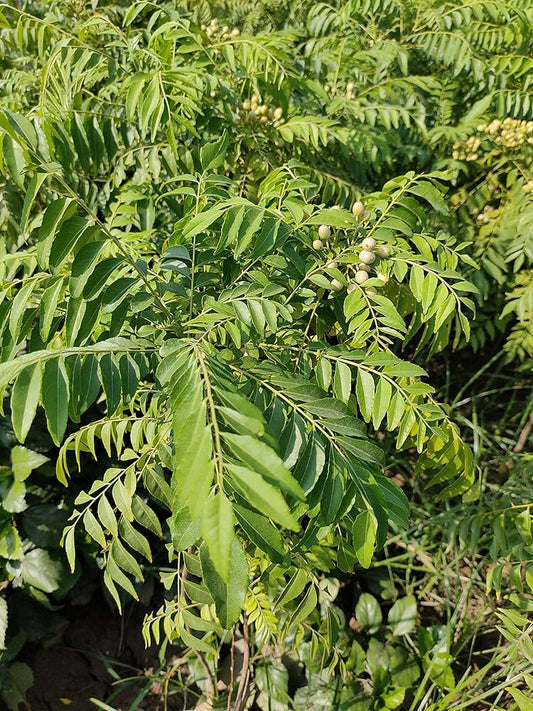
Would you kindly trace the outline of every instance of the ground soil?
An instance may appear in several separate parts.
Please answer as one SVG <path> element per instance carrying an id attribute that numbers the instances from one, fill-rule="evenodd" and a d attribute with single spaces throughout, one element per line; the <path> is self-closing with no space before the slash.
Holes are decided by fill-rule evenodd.
<path id="1" fill-rule="evenodd" d="M 93 600 L 87 605 L 66 607 L 62 612 L 68 622 L 60 638 L 52 646 L 29 649 L 25 656 L 34 673 L 34 685 L 28 693 L 28 699 L 31 711 L 95 711 L 98 707 L 91 702 L 91 698 L 106 702 L 113 693 L 110 706 L 118 711 L 129 711 L 132 707 L 139 711 L 175 711 L 190 708 L 195 703 L 187 703 L 181 694 L 168 695 L 166 707 L 162 693 L 164 677 L 158 682 L 158 649 L 154 647 L 146 649 L 141 634 L 143 609 L 135 609 L 123 617 L 112 612 L 103 598 Z M 107 668 L 110 664 L 123 676 L 134 677 L 139 679 L 116 685 Z M 143 689 L 149 690 L 139 703 L 137 697 Z"/>

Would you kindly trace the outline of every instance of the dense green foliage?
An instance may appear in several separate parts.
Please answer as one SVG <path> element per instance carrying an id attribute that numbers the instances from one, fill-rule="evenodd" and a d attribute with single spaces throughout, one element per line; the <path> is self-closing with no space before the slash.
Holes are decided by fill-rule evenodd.
<path id="1" fill-rule="evenodd" d="M 463 709 L 469 683 L 496 709 L 504 697 L 526 709 L 521 683 L 533 660 L 527 617 L 533 586 L 528 456 L 521 454 L 531 414 L 530 371 L 533 353 L 533 108 L 530 97 L 531 2 L 414 3 L 386 0 L 327 3 L 168 2 L 55 2 L 0 6 L 0 344 L 0 388 L 4 402 L 0 559 L 8 593 L 0 602 L 5 699 L 14 709 L 31 680 L 28 668 L 13 660 L 33 634 L 11 617 L 19 587 L 44 607 L 61 603 L 91 560 L 98 562 L 107 590 L 119 608 L 138 598 L 146 578 L 155 578 L 167 593 L 145 621 L 144 639 L 188 647 L 189 679 L 225 708 L 243 709 L 252 690 L 261 709 Z M 442 569 L 480 551 L 487 574 L 468 584 L 511 600 L 522 612 L 500 613 L 500 629 L 510 644 L 483 666 L 465 662 L 464 677 L 453 666 L 468 641 L 453 638 L 466 598 L 440 623 L 421 618 L 422 593 L 394 567 L 405 551 L 409 570 L 420 551 L 409 543 L 415 532 L 440 550 Z M 220 645 L 244 641 L 246 670 L 219 693 L 213 682 Z M 282 651 L 299 655 L 305 679 L 296 692 Z M 515 469 L 500 491 L 492 471 L 504 454 Z M 493 380 L 480 409 L 470 389 L 490 372 Z M 339 602 L 343 587 L 355 580 L 353 616 Z M 437 586 L 437 563 L 425 560 L 423 568 Z M 515 406 L 500 412 L 502 391 Z M 490 673 L 497 680 L 489 693 L 483 685 Z"/>

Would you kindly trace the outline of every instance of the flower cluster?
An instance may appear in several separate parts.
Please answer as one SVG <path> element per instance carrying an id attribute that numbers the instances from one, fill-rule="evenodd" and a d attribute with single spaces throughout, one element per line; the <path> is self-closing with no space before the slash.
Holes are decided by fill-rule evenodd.
<path id="1" fill-rule="evenodd" d="M 533 146 L 533 121 L 527 121 L 506 117 L 503 121 L 498 119 L 492 121 L 488 124 L 482 124 L 477 127 L 478 132 L 486 134 L 489 137 L 497 144 L 503 147 L 512 149 L 522 147 L 526 142 Z"/>
<path id="2" fill-rule="evenodd" d="M 515 150 L 520 149 L 526 144 L 533 145 L 533 122 L 506 117 L 504 120 L 496 119 L 487 124 L 481 124 L 477 126 L 477 134 L 471 136 L 464 141 L 456 141 L 453 145 L 452 157 L 456 160 L 474 161 L 479 158 L 480 149 L 489 150 L 496 154 L 500 148 Z M 482 143 L 487 139 L 499 148 L 490 147 L 490 143 Z"/>

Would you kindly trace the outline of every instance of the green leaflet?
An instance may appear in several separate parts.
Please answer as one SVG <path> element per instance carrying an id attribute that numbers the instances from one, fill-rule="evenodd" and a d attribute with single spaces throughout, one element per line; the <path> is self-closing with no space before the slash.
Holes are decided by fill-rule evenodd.
<path id="1" fill-rule="evenodd" d="M 55 237 L 50 250 L 49 259 L 49 263 L 52 270 L 57 270 L 71 254 L 79 244 L 87 241 L 93 233 L 95 235 L 95 228 L 90 228 L 87 219 L 78 216 L 74 216 L 63 222 Z"/>
<path id="2" fill-rule="evenodd" d="M 112 542 L 109 554 L 120 568 L 131 575 L 136 579 L 143 581 L 144 577 L 141 569 L 135 558 L 124 546 L 118 537 Z"/>
<path id="3" fill-rule="evenodd" d="M 57 314 L 57 307 L 59 302 L 62 297 L 65 283 L 64 278 L 57 278 L 53 283 L 44 290 L 40 304 L 40 318 L 39 322 L 40 334 L 44 341 L 47 341 L 53 321 Z"/>
<path id="4" fill-rule="evenodd" d="M 244 532 L 250 540 L 271 558 L 273 562 L 282 563 L 285 558 L 285 551 L 281 537 L 278 531 L 270 522 L 266 517 L 247 508 L 234 504 L 234 511 L 237 519 Z"/>
<path id="5" fill-rule="evenodd" d="M 106 244 L 102 239 L 101 241 L 94 241 L 84 245 L 76 255 L 73 261 L 71 268 L 69 286 L 70 294 L 74 299 L 82 295 L 83 291 L 91 276 L 94 272 L 101 253 Z"/>
<path id="6" fill-rule="evenodd" d="M 59 446 L 66 430 L 68 415 L 69 387 L 69 383 L 63 357 L 56 357 L 46 361 L 44 368 L 42 381 L 41 394 L 42 401 L 45 412 L 49 432 L 55 444 Z"/>
<path id="7" fill-rule="evenodd" d="M 193 518 L 199 518 L 207 501 L 214 474 L 214 466 L 212 457 L 213 447 L 211 431 L 207 421 L 207 407 L 204 395 L 204 385 L 196 358 L 189 352 L 181 371 L 175 375 L 177 379 L 170 396 L 170 405 L 172 413 L 172 427 L 174 450 L 174 470 L 171 484 L 174 507 L 178 508 L 188 506 Z"/>
<path id="8" fill-rule="evenodd" d="M 317 595 L 315 586 L 311 585 L 301 601 L 292 614 L 288 621 L 287 626 L 288 630 L 291 630 L 297 627 L 303 620 L 307 619 L 316 607 L 317 603 Z"/>
<path id="9" fill-rule="evenodd" d="M 98 376 L 98 358 L 90 354 L 82 358 L 81 356 L 72 356 L 67 362 L 67 371 L 69 375 L 70 388 L 69 415 L 70 419 L 75 422 L 79 422 L 81 416 L 96 399 L 100 391 L 100 380 Z"/>
<path id="10" fill-rule="evenodd" d="M 47 457 L 24 447 L 17 445 L 11 451 L 11 467 L 13 474 L 14 480 L 20 482 L 25 481 L 32 471 L 50 460 Z"/>
<path id="11" fill-rule="evenodd" d="M 420 181 L 409 188 L 409 192 L 423 198 L 428 202 L 440 213 L 446 215 L 449 210 L 448 205 L 441 192 L 429 181 Z"/>
<path id="12" fill-rule="evenodd" d="M 106 531 L 107 530 L 113 538 L 116 538 L 118 534 L 118 529 L 117 520 L 113 508 L 109 502 L 108 498 L 104 495 L 98 499 L 97 512 L 98 519 Z"/>
<path id="13" fill-rule="evenodd" d="M 228 136 L 225 132 L 218 141 L 204 144 L 201 149 L 200 154 L 200 158 L 203 169 L 207 171 L 218 167 L 223 164 L 228 146 Z"/>
<path id="14" fill-rule="evenodd" d="M 175 508 L 169 520 L 169 526 L 173 545 L 176 551 L 180 551 L 185 550 L 197 542 L 200 537 L 201 531 L 201 520 L 193 520 L 189 508 L 185 506 L 180 508 Z"/>
<path id="15" fill-rule="evenodd" d="M 223 492 L 219 492 L 208 499 L 202 518 L 202 535 L 208 549 L 210 558 L 217 572 L 226 584 L 230 574 L 230 555 L 232 543 L 234 536 L 234 528 L 233 509 L 232 505 Z"/>
<path id="16" fill-rule="evenodd" d="M 380 377 L 376 388 L 372 416 L 372 422 L 374 429 L 378 429 L 383 419 L 387 413 L 390 403 L 392 395 L 392 387 L 389 381 L 386 380 L 382 377 Z"/>
<path id="17" fill-rule="evenodd" d="M 306 447 L 304 451 L 300 456 L 294 469 L 293 474 L 300 484 L 304 492 L 307 493 L 311 490 L 317 481 L 323 469 L 326 459 L 326 446 L 323 437 L 315 432 L 312 432 L 308 439 Z"/>
<path id="18" fill-rule="evenodd" d="M 270 483 L 264 479 L 262 475 L 246 467 L 235 465 L 229 465 L 228 470 L 231 475 L 230 485 L 237 491 L 257 510 L 274 521 L 287 528 L 296 531 L 300 529 L 298 523 L 291 513 L 287 504 L 280 491 Z"/>
<path id="19" fill-rule="evenodd" d="M 33 292 L 37 285 L 35 281 L 30 280 L 18 291 L 12 303 L 9 318 L 9 331 L 15 342 L 19 342 L 21 326 Z"/>
<path id="20" fill-rule="evenodd" d="M 11 397 L 12 422 L 14 431 L 17 438 L 22 444 L 25 440 L 35 416 L 41 392 L 41 383 L 42 371 L 41 364 L 37 363 L 28 367 L 21 371 L 14 382 Z"/>
<path id="21" fill-rule="evenodd" d="M 348 403 L 351 391 L 351 371 L 349 366 L 339 361 L 336 366 L 334 379 L 333 382 L 333 387 L 335 396 L 344 402 Z"/>
<path id="22" fill-rule="evenodd" d="M 8 133 L 18 140 L 22 140 L 28 147 L 35 148 L 37 140 L 36 132 L 32 123 L 27 117 L 4 108 L 0 116 L 0 124 L 5 128 Z"/>
<path id="23" fill-rule="evenodd" d="M 375 393 L 375 384 L 372 375 L 368 372 L 362 369 L 358 369 L 356 385 L 356 395 L 361 415 L 366 422 L 369 422 L 372 416 Z"/>
<path id="24" fill-rule="evenodd" d="M 135 495 L 132 500 L 132 510 L 134 515 L 135 521 L 154 533 L 156 536 L 161 537 L 162 533 L 161 525 L 158 518 L 154 512 L 142 498 L 137 495 Z"/>
<path id="25" fill-rule="evenodd" d="M 307 581 L 307 575 L 305 571 L 299 568 L 291 577 L 277 599 L 275 605 L 275 609 L 281 607 L 297 597 L 303 590 Z"/>
<path id="26" fill-rule="evenodd" d="M 273 449 L 263 442 L 249 435 L 237 435 L 224 432 L 223 438 L 234 455 L 269 482 L 275 486 L 279 486 L 292 495 L 302 500 L 304 496 L 300 486 L 293 477 Z"/>
<path id="27" fill-rule="evenodd" d="M 37 247 L 37 258 L 40 265 L 43 269 L 48 268 L 49 258 L 52 247 L 57 231 L 62 223 L 76 213 L 76 204 L 70 198 L 59 198 L 51 203 L 46 210 L 41 227 L 39 231 Z"/>
<path id="28" fill-rule="evenodd" d="M 115 413 L 121 401 L 121 389 L 122 387 L 121 376 L 113 354 L 105 354 L 99 359 L 98 366 L 99 364 L 100 377 L 106 398 L 108 415 L 110 416 Z"/>
<path id="29" fill-rule="evenodd" d="M 219 575 L 210 557 L 206 546 L 201 546 L 200 553 L 204 581 L 214 601 L 218 618 L 223 628 L 229 629 L 239 618 L 249 582 L 247 561 L 240 542 L 234 537 L 231 545 L 230 558 L 230 568 L 232 572 L 227 584 Z"/>
<path id="30" fill-rule="evenodd" d="M 339 519 L 341 505 L 348 487 L 348 480 L 346 463 L 340 455 L 334 450 L 330 450 L 329 455 L 328 463 L 312 493 L 312 499 L 313 504 L 318 503 L 320 507 L 321 521 L 322 525 L 328 525 Z"/>
<path id="31" fill-rule="evenodd" d="M 389 518 L 392 521 L 398 526 L 402 528 L 407 528 L 409 523 L 409 502 L 405 494 L 400 487 L 396 486 L 391 480 L 383 476 L 375 476 L 382 494 L 386 507 Z"/>
<path id="32" fill-rule="evenodd" d="M 106 538 L 103 529 L 90 509 L 88 509 L 83 516 L 83 525 L 88 534 L 104 549 L 106 546 Z"/>
<path id="33" fill-rule="evenodd" d="M 373 513 L 367 510 L 360 513 L 356 518 L 352 528 L 353 546 L 360 564 L 364 568 L 369 568 L 376 544 L 377 522 Z"/>

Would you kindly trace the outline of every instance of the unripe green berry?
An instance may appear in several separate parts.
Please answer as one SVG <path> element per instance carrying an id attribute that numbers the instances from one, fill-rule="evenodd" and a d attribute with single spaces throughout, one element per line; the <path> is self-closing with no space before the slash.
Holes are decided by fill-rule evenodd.
<path id="1" fill-rule="evenodd" d="M 371 237 L 366 237 L 362 242 L 362 247 L 366 250 L 373 250 L 376 245 L 376 241 L 375 239 Z"/>
<path id="2" fill-rule="evenodd" d="M 366 291 L 367 294 L 373 296 L 377 294 L 377 290 L 373 287 L 369 287 Z"/>
<path id="3" fill-rule="evenodd" d="M 363 214 L 365 208 L 364 207 L 363 203 L 359 201 L 357 201 L 353 204 L 352 208 L 352 212 L 354 216 L 358 217 Z"/>
<path id="4" fill-rule="evenodd" d="M 369 219 L 371 215 L 370 211 L 365 209 L 362 215 L 362 219 L 365 221 Z"/>
<path id="5" fill-rule="evenodd" d="M 349 294 L 353 292 L 356 288 L 356 285 L 352 283 L 350 283 L 347 288 L 347 293 Z"/>
<path id="6" fill-rule="evenodd" d="M 389 282 L 389 276 L 383 273 L 379 272 L 377 272 L 377 278 L 383 282 L 385 284 Z"/>
<path id="7" fill-rule="evenodd" d="M 275 119 L 279 119 L 282 118 L 283 114 L 283 110 L 281 107 L 277 107 L 274 111 L 274 113 L 273 114 Z"/>
<path id="8" fill-rule="evenodd" d="M 376 250 L 377 255 L 381 258 L 386 258 L 390 256 L 391 252 L 390 247 L 386 245 L 381 245 L 383 246 L 379 246 Z"/>
<path id="9" fill-rule="evenodd" d="M 358 256 L 360 261 L 363 263 L 368 265 L 371 264 L 375 261 L 375 254 L 372 252 L 368 250 L 362 250 L 359 254 Z"/>
<path id="10" fill-rule="evenodd" d="M 358 263 L 357 269 L 360 271 L 370 272 L 371 268 L 368 264 L 360 263 L 359 265 Z"/>
<path id="11" fill-rule="evenodd" d="M 343 286 L 343 285 L 339 280 L 335 279 L 334 278 L 331 282 L 331 286 L 333 290 L 338 291 L 342 290 Z"/>
<path id="12" fill-rule="evenodd" d="M 330 227 L 326 225 L 321 225 L 318 230 L 318 234 L 321 239 L 327 239 L 330 237 L 331 233 Z"/>
<path id="13" fill-rule="evenodd" d="M 326 267 L 332 269 L 337 268 L 338 264 L 336 261 L 331 261 L 327 263 Z"/>
<path id="14" fill-rule="evenodd" d="M 368 272 L 360 270 L 362 271 L 357 271 L 355 275 L 355 280 L 357 284 L 362 284 L 369 279 L 369 277 Z"/>
<path id="15" fill-rule="evenodd" d="M 323 242 L 319 239 L 317 239 L 313 241 L 312 245 L 315 250 L 321 250 L 324 246 Z"/>

